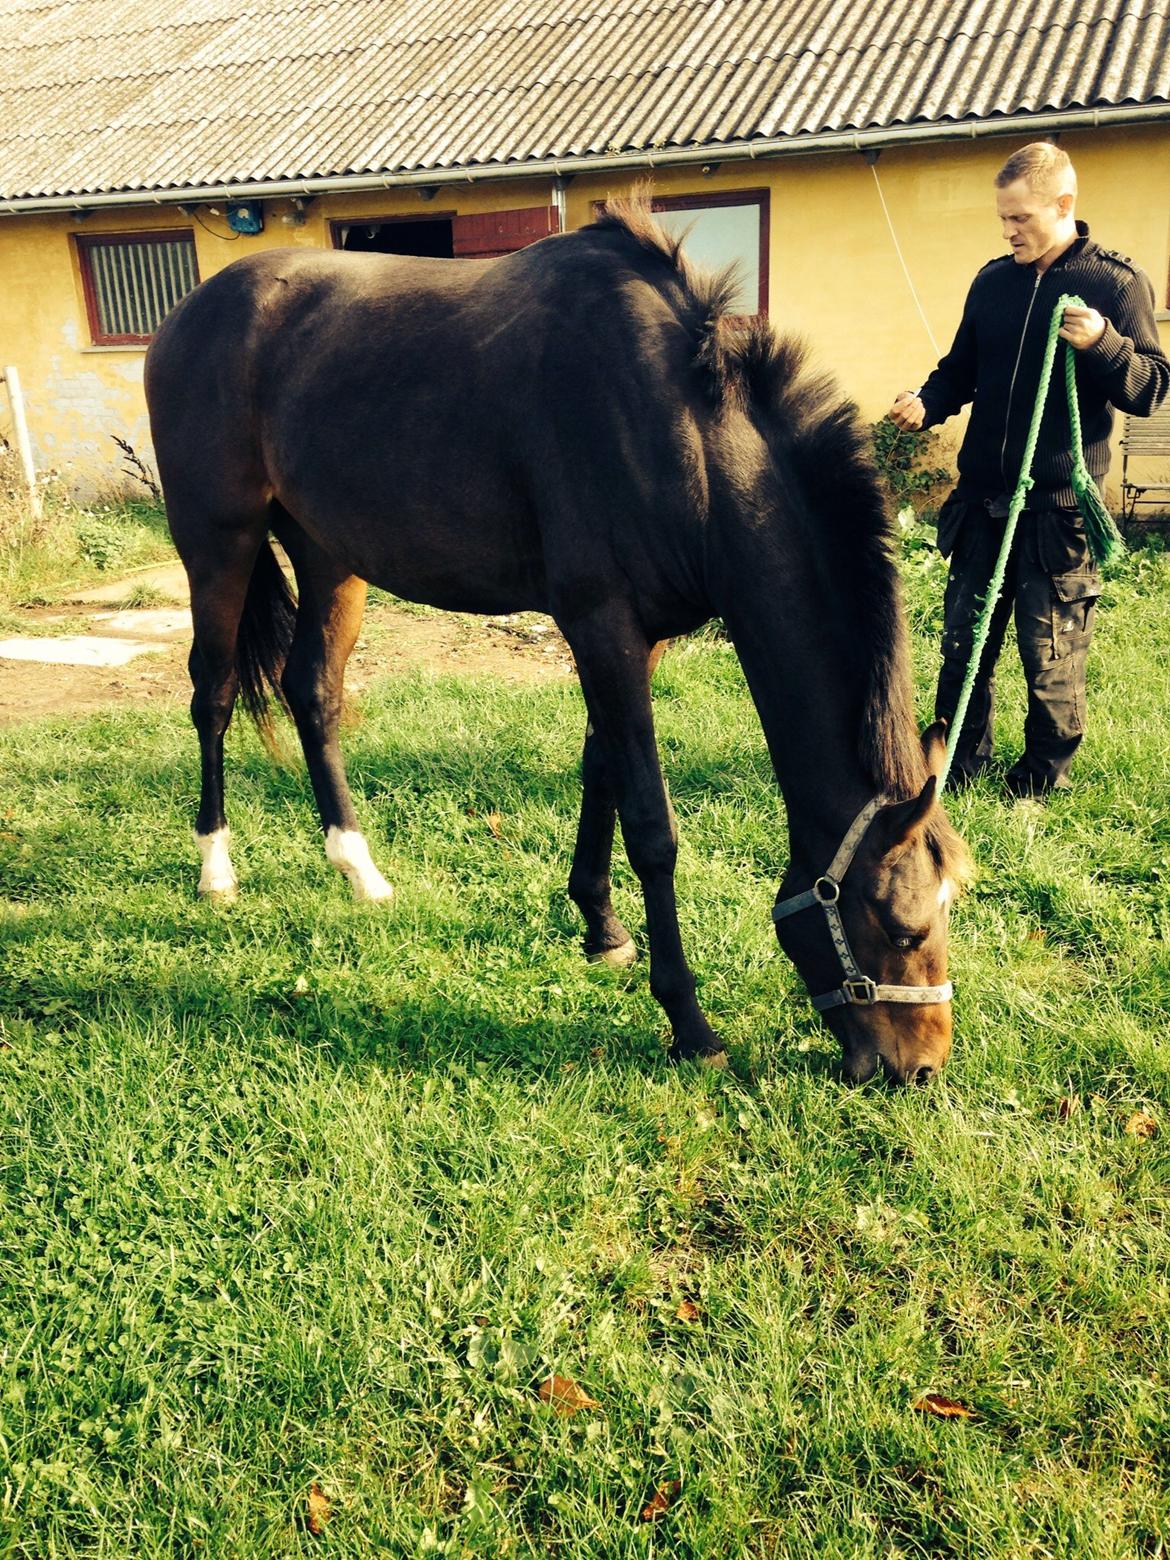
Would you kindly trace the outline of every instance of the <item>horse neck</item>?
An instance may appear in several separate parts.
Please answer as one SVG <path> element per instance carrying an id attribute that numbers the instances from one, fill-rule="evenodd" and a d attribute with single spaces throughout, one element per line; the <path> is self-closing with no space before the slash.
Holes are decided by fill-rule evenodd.
<path id="1" fill-rule="evenodd" d="M 849 605 L 856 597 L 845 578 L 835 590 L 832 574 L 812 552 L 808 530 L 786 527 L 782 541 L 771 527 L 735 525 L 720 547 L 721 611 L 753 697 L 786 807 L 792 867 L 814 874 L 824 870 L 854 817 L 879 789 L 860 761 L 861 722 L 868 692 L 865 658 L 851 644 L 859 629 Z M 833 567 L 847 571 L 850 559 L 844 556 Z"/>

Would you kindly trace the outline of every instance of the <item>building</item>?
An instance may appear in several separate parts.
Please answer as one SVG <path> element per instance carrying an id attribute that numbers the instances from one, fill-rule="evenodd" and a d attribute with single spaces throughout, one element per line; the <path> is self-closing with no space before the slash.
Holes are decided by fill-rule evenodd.
<path id="1" fill-rule="evenodd" d="M 292 244 L 462 255 L 497 253 L 589 220 L 595 201 L 650 173 L 670 222 L 691 222 L 698 256 L 744 262 L 743 309 L 805 331 L 870 417 L 880 416 L 897 390 L 919 382 L 950 338 L 973 270 L 1001 250 L 990 181 L 1007 154 L 1024 141 L 1058 134 L 1080 171 L 1081 212 L 1108 244 L 1132 255 L 1154 279 L 1163 308 L 1170 252 L 1170 23 L 1152 0 L 892 0 L 886 7 L 850 0 L 425 0 L 0 0 L 0 363 L 19 367 L 36 460 L 82 489 L 117 472 L 116 433 L 149 457 L 141 367 L 151 328 L 181 292 L 252 248 Z"/>

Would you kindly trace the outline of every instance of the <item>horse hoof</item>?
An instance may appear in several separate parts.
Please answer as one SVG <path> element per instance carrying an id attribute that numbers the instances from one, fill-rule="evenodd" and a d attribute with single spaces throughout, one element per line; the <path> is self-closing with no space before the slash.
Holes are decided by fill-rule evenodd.
<path id="1" fill-rule="evenodd" d="M 213 905 L 231 905 L 238 899 L 238 883 L 234 881 L 225 882 L 213 883 L 206 886 L 200 885 L 197 897 Z"/>
<path id="2" fill-rule="evenodd" d="M 355 878 L 350 879 L 354 901 L 358 903 L 380 904 L 387 903 L 393 899 L 395 892 L 394 888 L 379 875 L 376 882 L 360 882 Z"/>
<path id="3" fill-rule="evenodd" d="M 681 1050 L 676 1043 L 670 1048 L 669 1059 L 674 1063 L 691 1062 L 702 1067 L 719 1071 L 727 1071 L 730 1065 L 727 1049 L 721 1048 L 715 1051 L 688 1052 Z"/>
<path id="4" fill-rule="evenodd" d="M 618 970 L 629 968 L 637 961 L 638 954 L 635 942 L 631 939 L 615 948 L 607 949 L 589 955 L 589 962 L 595 964 L 604 964 L 613 969 Z"/>

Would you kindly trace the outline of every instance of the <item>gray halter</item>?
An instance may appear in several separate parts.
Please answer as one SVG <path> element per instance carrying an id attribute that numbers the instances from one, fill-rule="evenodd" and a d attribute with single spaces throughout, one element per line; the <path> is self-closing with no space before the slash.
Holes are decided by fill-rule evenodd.
<path id="1" fill-rule="evenodd" d="M 853 821 L 827 871 L 817 879 L 810 890 L 775 903 L 772 914 L 775 923 L 804 909 L 819 905 L 824 912 L 831 938 L 846 977 L 839 988 L 811 999 L 818 1012 L 841 1005 L 873 1005 L 880 1002 L 935 1004 L 949 1001 L 954 993 L 950 980 L 939 986 L 908 986 L 879 984 L 862 974 L 855 961 L 845 933 L 838 907 L 840 884 L 871 822 L 881 808 L 893 804 L 894 798 L 879 794 L 866 805 Z"/>

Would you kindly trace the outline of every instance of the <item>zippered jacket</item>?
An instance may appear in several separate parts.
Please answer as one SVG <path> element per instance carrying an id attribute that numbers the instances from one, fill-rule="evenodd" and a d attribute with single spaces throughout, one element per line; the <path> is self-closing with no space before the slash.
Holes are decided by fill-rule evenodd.
<path id="1" fill-rule="evenodd" d="M 972 402 L 969 424 L 959 452 L 959 496 L 972 500 L 1012 492 L 1019 476 L 1053 310 L 1061 294 L 1078 295 L 1107 320 L 1103 336 L 1093 347 L 1076 351 L 1077 391 L 1087 467 L 1099 484 L 1109 468 L 1113 408 L 1144 417 L 1158 409 L 1170 386 L 1170 366 L 1160 344 L 1154 317 L 1154 294 L 1146 274 L 1128 258 L 1098 246 L 1084 223 L 1077 222 L 1078 239 L 1043 273 L 1006 255 L 989 262 L 974 277 L 954 343 L 919 392 L 926 411 L 925 427 L 936 425 Z M 1070 481 L 1072 454 L 1063 359 L 1064 343 L 1060 341 L 1033 461 L 1029 507 L 1076 507 Z"/>

